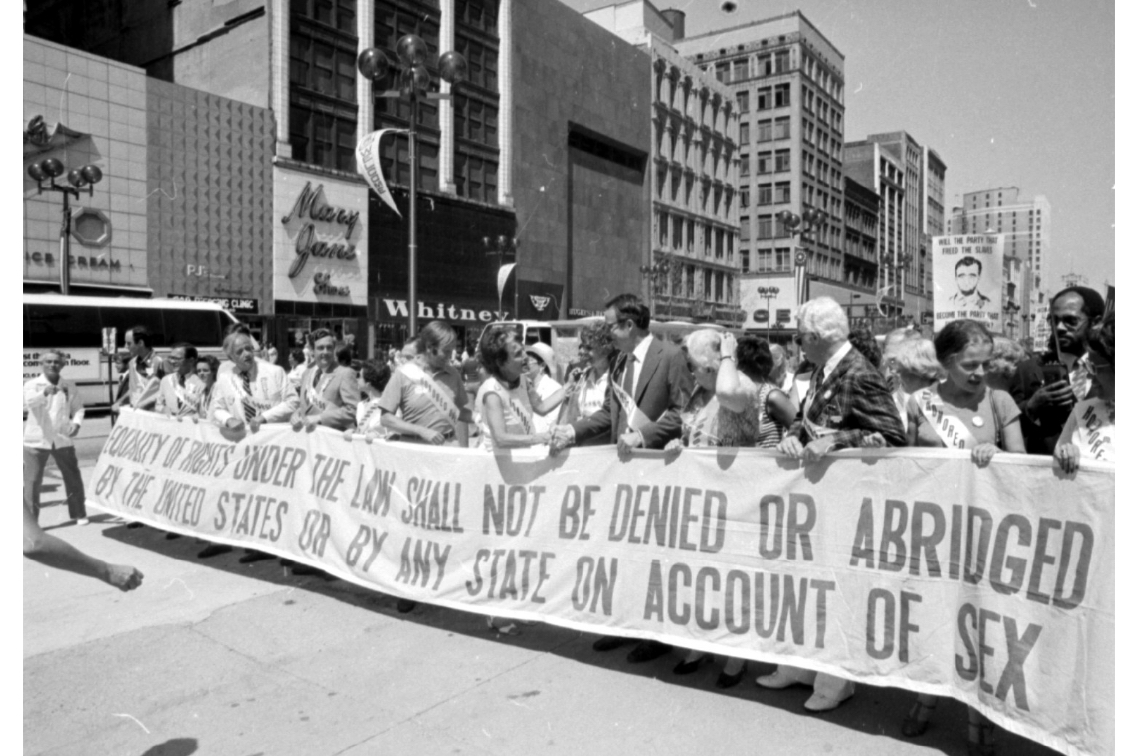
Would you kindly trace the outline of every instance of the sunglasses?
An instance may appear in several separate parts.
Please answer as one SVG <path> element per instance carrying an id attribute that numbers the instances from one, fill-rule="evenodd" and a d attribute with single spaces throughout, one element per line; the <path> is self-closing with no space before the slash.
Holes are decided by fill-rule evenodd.
<path id="1" fill-rule="evenodd" d="M 814 332 L 806 332 L 802 333 L 795 333 L 792 339 L 794 343 L 800 346 L 803 342 L 806 337 L 812 335 L 818 335 Z"/>

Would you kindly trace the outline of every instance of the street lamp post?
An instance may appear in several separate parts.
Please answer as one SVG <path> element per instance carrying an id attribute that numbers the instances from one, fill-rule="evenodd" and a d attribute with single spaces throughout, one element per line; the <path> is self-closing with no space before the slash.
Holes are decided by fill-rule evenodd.
<path id="1" fill-rule="evenodd" d="M 411 109 L 408 133 L 409 188 L 408 247 L 408 324 L 411 337 L 417 333 L 417 291 L 416 287 L 417 241 L 417 174 L 418 170 L 417 135 L 419 104 L 420 97 L 429 100 L 450 99 L 450 93 L 427 92 L 432 80 L 426 65 L 428 48 L 421 38 L 413 34 L 406 34 L 396 43 L 396 59 L 392 60 L 389 53 L 379 48 L 367 48 L 360 53 L 357 66 L 361 74 L 377 84 L 393 74 L 396 88 L 382 92 L 378 97 L 389 98 L 409 98 Z M 439 75 L 442 80 L 455 85 L 466 79 L 467 64 L 463 56 L 455 51 L 447 51 L 438 58 Z"/>
<path id="2" fill-rule="evenodd" d="M 779 211 L 775 216 L 789 232 L 792 241 L 797 236 L 800 243 L 803 236 L 810 233 L 822 224 L 825 216 L 822 212 L 813 208 L 807 207 L 800 216 L 788 210 Z M 794 253 L 794 260 L 795 268 L 805 268 L 807 263 L 807 252 L 798 245 L 794 248 L 802 251 Z M 795 287 L 795 305 L 800 306 L 803 302 L 799 301 L 806 296 L 805 286 Z M 803 284 L 808 272 L 802 269 L 801 274 Z"/>
<path id="3" fill-rule="evenodd" d="M 671 272 L 672 263 L 669 255 L 664 254 L 660 258 L 649 265 L 640 266 L 639 271 L 648 282 L 649 298 L 649 307 L 655 313 L 655 298 L 663 292 L 664 284 Z M 670 301 L 669 303 L 669 316 L 670 314 Z"/>
<path id="4" fill-rule="evenodd" d="M 775 286 L 759 286 L 757 290 L 760 297 L 766 300 L 767 322 L 767 343 L 771 342 L 771 321 L 772 321 L 770 304 L 771 300 L 777 297 L 780 291 L 779 287 Z"/>
<path id="5" fill-rule="evenodd" d="M 500 235 L 495 237 L 487 236 L 482 238 L 487 256 L 497 256 L 499 275 L 506 256 L 513 255 L 516 263 L 518 248 L 518 242 L 516 238 L 505 235 Z M 515 278 L 514 305 L 513 319 L 519 319 L 518 281 L 516 267 L 511 271 Z M 498 317 L 502 319 L 502 301 L 504 285 L 499 284 L 498 297 Z"/>
<path id="6" fill-rule="evenodd" d="M 60 234 L 60 283 L 62 295 L 68 295 L 70 286 L 69 274 L 71 218 L 70 198 L 79 199 L 81 190 L 86 188 L 89 194 L 93 197 L 93 186 L 102 179 L 102 170 L 91 164 L 67 172 L 67 179 L 71 186 L 57 184 L 55 180 L 67 170 L 61 162 L 53 157 L 28 166 L 27 173 L 37 184 L 37 194 L 41 194 L 45 190 L 56 191 L 63 194 L 62 220 Z M 47 180 L 51 182 L 45 187 L 43 182 Z"/>

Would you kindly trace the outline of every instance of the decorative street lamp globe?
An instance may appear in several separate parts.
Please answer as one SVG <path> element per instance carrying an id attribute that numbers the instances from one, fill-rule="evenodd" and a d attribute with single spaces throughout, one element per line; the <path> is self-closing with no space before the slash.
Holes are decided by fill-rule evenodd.
<path id="1" fill-rule="evenodd" d="M 63 196 L 63 205 L 62 209 L 63 221 L 60 234 L 60 290 L 63 295 L 69 295 L 69 271 L 71 226 L 72 216 L 70 202 L 72 196 L 78 201 L 82 189 L 86 188 L 89 194 L 93 195 L 94 184 L 102 180 L 102 171 L 97 166 L 89 164 L 77 169 L 67 170 L 61 161 L 55 158 L 47 158 L 39 162 L 31 164 L 27 169 L 27 174 L 37 184 L 37 194 L 42 194 L 45 190 L 60 192 Z M 55 180 L 66 173 L 68 185 L 58 184 Z"/>

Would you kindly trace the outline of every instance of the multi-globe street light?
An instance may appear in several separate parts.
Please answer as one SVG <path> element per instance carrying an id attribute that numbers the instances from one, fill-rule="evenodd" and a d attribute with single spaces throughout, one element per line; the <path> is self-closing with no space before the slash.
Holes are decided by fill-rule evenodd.
<path id="1" fill-rule="evenodd" d="M 70 238 L 72 214 L 69 200 L 73 195 L 77 201 L 80 197 L 80 192 L 85 188 L 93 197 L 93 186 L 102 179 L 102 171 L 98 166 L 91 164 L 68 171 L 61 161 L 55 158 L 48 158 L 28 166 L 27 173 L 37 184 L 37 194 L 42 194 L 44 190 L 56 191 L 63 194 L 62 221 L 60 235 L 60 278 L 61 294 L 68 295 L 70 284 L 69 268 L 70 260 Z M 66 172 L 69 186 L 57 184 L 55 180 Z M 50 182 L 47 186 L 43 185 L 46 180 Z"/>
<path id="2" fill-rule="evenodd" d="M 358 57 L 357 66 L 361 74 L 377 85 L 392 76 L 394 88 L 380 93 L 379 98 L 409 98 L 411 108 L 408 135 L 409 189 L 408 248 L 408 324 L 411 337 L 417 333 L 417 290 L 416 286 L 417 246 L 417 177 L 418 169 L 417 136 L 419 99 L 436 100 L 450 99 L 450 93 L 428 92 L 432 79 L 426 64 L 429 53 L 426 43 L 416 35 L 407 33 L 397 41 L 394 59 L 387 51 L 374 47 L 363 50 Z M 452 50 L 443 53 L 437 60 L 438 76 L 454 86 L 467 78 L 467 62 L 460 53 Z"/>
<path id="3" fill-rule="evenodd" d="M 791 239 L 809 234 L 823 223 L 825 216 L 821 211 L 808 206 L 800 215 L 787 210 L 778 211 L 775 216 L 789 233 Z M 800 268 L 800 280 L 795 274 L 795 281 L 801 281 L 795 288 L 795 305 L 800 306 L 807 294 L 804 284 L 806 275 L 807 253 L 800 245 L 795 245 L 794 262 L 795 268 Z"/>
<path id="4" fill-rule="evenodd" d="M 771 331 L 772 325 L 771 308 L 770 304 L 771 300 L 777 297 L 780 292 L 779 286 L 759 286 L 757 290 L 760 297 L 766 300 L 766 312 L 767 316 L 766 320 L 767 328 L 767 342 L 771 342 Z"/>

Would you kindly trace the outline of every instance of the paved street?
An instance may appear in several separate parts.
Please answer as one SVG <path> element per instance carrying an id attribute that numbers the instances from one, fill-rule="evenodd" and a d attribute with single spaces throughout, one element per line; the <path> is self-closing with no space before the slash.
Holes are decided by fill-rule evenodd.
<path id="1" fill-rule="evenodd" d="M 725 692 L 713 688 L 719 665 L 705 663 L 696 674 L 682 679 L 671 674 L 679 653 L 642 665 L 627 664 L 623 650 L 598 655 L 589 648 L 595 636 L 544 625 L 525 627 L 519 638 L 487 632 L 482 616 L 422 605 L 409 615 L 397 615 L 393 598 L 340 581 L 291 575 L 277 560 L 239 565 L 240 551 L 200 562 L 193 557 L 201 546 L 192 539 L 166 540 L 163 533 L 103 519 L 86 527 L 59 527 L 50 531 L 95 556 L 138 566 L 147 576 L 141 589 L 124 595 L 98 582 L 24 561 L 24 754 L 144 756 L 203 754 L 250 756 L 412 753 L 417 754 L 737 754 L 966 754 L 965 707 L 953 701 L 943 701 L 927 734 L 914 742 L 901 737 L 900 725 L 911 694 L 862 685 L 851 702 L 820 718 L 803 713 L 804 687 L 775 693 L 757 688 L 752 679 L 772 668 L 752 664 L 742 685 Z M 110 422 L 94 417 L 84 425 L 81 458 L 87 478 Z M 46 527 L 67 521 L 58 474 L 50 467 L 42 522 Z M 999 731 L 1000 754 L 1007 756 L 1054 753 L 1027 740 Z"/>

